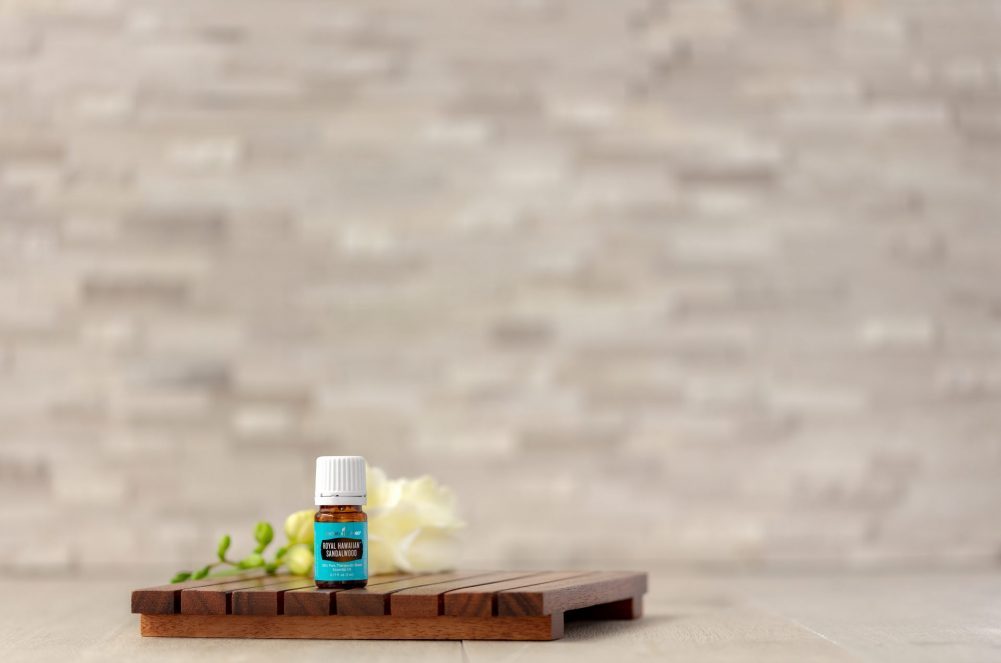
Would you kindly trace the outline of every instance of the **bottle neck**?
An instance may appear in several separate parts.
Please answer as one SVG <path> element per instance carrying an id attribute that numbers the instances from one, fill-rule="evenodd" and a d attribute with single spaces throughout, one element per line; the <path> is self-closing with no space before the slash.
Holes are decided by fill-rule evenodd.
<path id="1" fill-rule="evenodd" d="M 317 509 L 321 512 L 334 513 L 345 513 L 362 512 L 363 509 L 362 505 L 319 505 Z"/>

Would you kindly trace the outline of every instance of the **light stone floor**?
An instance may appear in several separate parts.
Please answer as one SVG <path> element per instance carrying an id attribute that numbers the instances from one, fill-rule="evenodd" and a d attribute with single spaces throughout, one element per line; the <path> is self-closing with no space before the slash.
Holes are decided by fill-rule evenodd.
<path id="1" fill-rule="evenodd" d="M 702 662 L 745 661 L 845 662 L 850 661 L 964 662 L 1001 660 L 1001 573 L 746 575 L 682 575 L 671 572 L 654 572 L 644 618 L 636 622 L 588 622 L 569 625 L 565 639 L 548 643 L 458 642 L 232 640 L 140 638 L 137 617 L 128 613 L 129 589 L 157 580 L 153 578 L 104 580 L 8 579 L 0 581 L 0 661 L 97 661 L 120 660 L 165 661 L 328 661 L 332 660 L 485 661 L 621 661 L 634 660 Z"/>

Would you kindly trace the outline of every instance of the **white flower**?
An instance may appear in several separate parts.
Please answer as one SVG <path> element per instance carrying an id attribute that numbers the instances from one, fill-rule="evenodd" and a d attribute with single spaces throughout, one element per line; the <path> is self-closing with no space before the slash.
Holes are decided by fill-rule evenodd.
<path id="1" fill-rule="evenodd" d="M 444 570 L 454 566 L 458 556 L 459 541 L 456 532 L 465 525 L 457 516 L 454 495 L 451 490 L 439 485 L 431 476 L 423 476 L 416 479 L 388 479 L 380 468 L 368 468 L 368 487 L 369 545 L 369 571 L 371 575 L 396 572 L 428 572 Z"/>

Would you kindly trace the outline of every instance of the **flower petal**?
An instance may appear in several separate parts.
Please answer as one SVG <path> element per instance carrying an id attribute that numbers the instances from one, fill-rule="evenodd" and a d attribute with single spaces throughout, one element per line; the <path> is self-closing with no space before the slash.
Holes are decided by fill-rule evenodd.
<path id="1" fill-rule="evenodd" d="M 439 527 L 460 527 L 464 524 L 457 518 L 454 493 L 448 488 L 441 486 L 432 477 L 425 475 L 416 479 L 408 481 L 404 484 L 400 502 L 416 505 L 420 512 L 420 520 L 422 524 L 431 525 Z"/>
<path id="2" fill-rule="evenodd" d="M 457 535 L 449 528 L 432 527 L 423 527 L 413 531 L 401 544 L 399 555 L 401 568 L 408 572 L 434 572 L 447 570 L 455 567 L 459 547 Z"/>
<path id="3" fill-rule="evenodd" d="M 312 509 L 305 509 L 291 514 L 285 519 L 284 528 L 290 544 L 302 543 L 312 545 L 314 538 L 314 531 L 313 526 L 315 511 Z"/>
<path id="4" fill-rule="evenodd" d="M 368 571 L 370 576 L 395 572 L 398 568 L 396 557 L 394 550 L 398 547 L 398 541 L 385 539 L 378 536 L 369 535 Z"/>
<path id="5" fill-rule="evenodd" d="M 389 480 L 383 470 L 377 467 L 367 466 L 367 504 L 365 509 L 367 513 L 376 513 L 380 510 L 394 507 L 399 501 L 402 484 L 402 480 Z"/>
<path id="6" fill-rule="evenodd" d="M 314 555 L 311 547 L 303 543 L 298 543 L 289 548 L 284 559 L 287 566 L 290 572 L 296 575 L 310 575 L 313 570 Z"/>

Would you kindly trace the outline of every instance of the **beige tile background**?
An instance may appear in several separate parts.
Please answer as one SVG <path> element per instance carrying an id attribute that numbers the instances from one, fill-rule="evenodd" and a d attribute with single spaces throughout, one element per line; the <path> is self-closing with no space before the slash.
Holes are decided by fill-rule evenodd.
<path id="1" fill-rule="evenodd" d="M 629 2 L 435 2 L 10 0 L 0 3 L 0 568 L 22 571 L 115 568 L 125 564 L 191 565 L 212 552 L 214 537 L 310 504 L 313 456 L 360 452 L 393 474 L 433 473 L 456 489 L 468 521 L 468 563 L 638 566 L 650 562 L 739 565 L 925 565 L 994 563 L 1001 549 L 1001 279 L 1001 12 L 996 1 L 692 0 Z"/>

